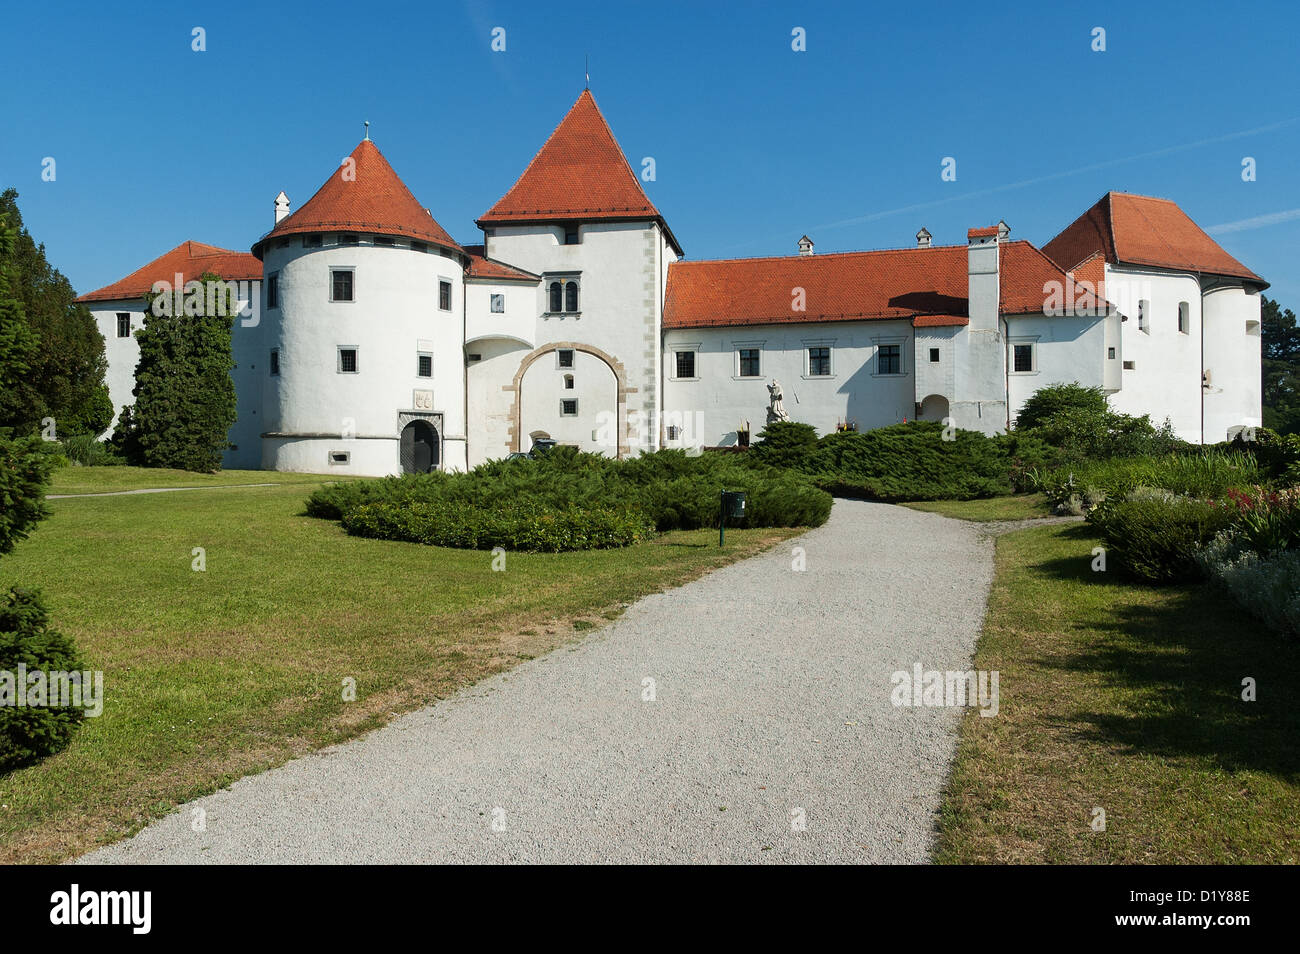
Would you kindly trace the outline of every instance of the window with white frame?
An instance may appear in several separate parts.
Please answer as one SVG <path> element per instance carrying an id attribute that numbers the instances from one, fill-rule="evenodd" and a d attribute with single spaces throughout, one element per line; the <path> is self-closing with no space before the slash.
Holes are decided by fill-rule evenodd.
<path id="1" fill-rule="evenodd" d="M 551 277 L 546 280 L 547 296 L 547 314 L 570 314 L 579 312 L 579 283 L 576 277 L 566 276 L 562 277 Z"/>
<path id="2" fill-rule="evenodd" d="M 131 336 L 131 321 L 129 313 L 116 313 L 117 331 L 117 337 L 122 338 Z"/>
<path id="3" fill-rule="evenodd" d="M 693 349 L 675 350 L 674 359 L 674 378 L 679 379 L 696 379 L 696 351 Z"/>
<path id="4" fill-rule="evenodd" d="M 574 368 L 574 351 L 571 349 L 559 349 L 557 352 L 557 367 L 562 368 Z"/>
<path id="5" fill-rule="evenodd" d="M 876 360 L 876 375 L 881 376 L 903 375 L 903 358 L 902 347 L 901 343 L 881 343 L 877 345 Z"/>
<path id="6" fill-rule="evenodd" d="M 337 368 L 338 373 L 358 373 L 358 348 L 355 346 L 339 346 Z"/>
<path id="7" fill-rule="evenodd" d="M 331 291 L 330 302 L 354 302 L 354 271 L 349 268 L 331 269 Z"/>
<path id="8" fill-rule="evenodd" d="M 496 314 L 503 314 L 505 311 L 504 293 L 490 293 L 490 312 Z"/>
<path id="9" fill-rule="evenodd" d="M 417 376 L 424 378 L 432 378 L 432 363 L 433 357 L 431 353 L 427 352 L 419 352 L 417 355 Z"/>
<path id="10" fill-rule="evenodd" d="M 578 399 L 564 399 L 559 403 L 561 404 L 560 413 L 560 417 L 574 417 L 578 415 Z"/>
<path id="11" fill-rule="evenodd" d="M 1036 363 L 1036 343 L 1032 341 L 1012 341 L 1012 373 L 1021 374 L 1033 373 L 1037 370 Z"/>
<path id="12" fill-rule="evenodd" d="M 448 280 L 443 279 L 439 281 L 439 309 L 443 311 L 452 311 L 452 283 Z"/>
<path id="13" fill-rule="evenodd" d="M 753 378 L 760 377 L 762 373 L 761 364 L 761 349 L 756 347 L 742 347 L 737 350 L 737 360 L 738 376 L 744 378 Z"/>
<path id="14" fill-rule="evenodd" d="M 808 362 L 807 373 L 809 377 L 831 376 L 831 350 L 829 346 L 811 346 L 806 349 Z"/>

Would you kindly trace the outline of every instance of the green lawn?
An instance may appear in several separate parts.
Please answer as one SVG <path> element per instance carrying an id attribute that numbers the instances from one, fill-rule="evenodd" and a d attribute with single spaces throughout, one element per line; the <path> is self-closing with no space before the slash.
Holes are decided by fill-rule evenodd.
<path id="1" fill-rule="evenodd" d="M 902 505 L 916 510 L 938 513 L 945 516 L 974 521 L 992 521 L 1028 519 L 1051 516 L 1050 506 L 1042 493 L 960 501 L 956 500 L 913 502 Z"/>
<path id="2" fill-rule="evenodd" d="M 1145 588 L 1090 568 L 1097 539 L 1086 525 L 1057 526 L 1015 532 L 997 540 L 997 572 L 975 666 L 1000 671 L 1000 714 L 989 719 L 968 712 L 944 804 L 936 860 L 951 863 L 1296 863 L 1300 858 L 1300 713 L 1294 690 L 1300 682 L 1300 645 L 1267 633 L 1207 585 Z M 1249 676 L 1258 681 L 1257 702 L 1241 701 L 1242 679 Z M 1090 829 L 1094 806 L 1105 810 L 1105 832 Z"/>
<path id="3" fill-rule="evenodd" d="M 309 485 L 291 485 L 51 501 L 53 515 L 0 564 L 0 585 L 40 585 L 59 629 L 74 637 L 91 668 L 104 670 L 105 713 L 85 722 L 67 751 L 0 779 L 0 862 L 52 862 L 126 835 L 179 803 L 323 745 L 340 741 L 563 643 L 620 613 L 625 604 L 794 535 L 794 530 L 731 530 L 721 552 L 714 531 L 677 532 L 625 550 L 539 555 L 508 554 L 505 572 L 491 571 L 492 554 L 348 537 L 335 523 L 300 516 Z M 356 679 L 357 702 L 342 702 L 343 679 Z M 191 570 L 194 547 L 206 548 L 206 571 Z M 275 475 L 254 472 L 255 482 Z"/>
<path id="4" fill-rule="evenodd" d="M 270 471 L 224 470 L 214 474 L 201 474 L 180 470 L 123 466 L 67 466 L 54 471 L 49 494 L 84 494 L 155 488 L 182 487 L 203 487 L 269 483 L 319 485 L 322 481 L 353 478 Z"/>

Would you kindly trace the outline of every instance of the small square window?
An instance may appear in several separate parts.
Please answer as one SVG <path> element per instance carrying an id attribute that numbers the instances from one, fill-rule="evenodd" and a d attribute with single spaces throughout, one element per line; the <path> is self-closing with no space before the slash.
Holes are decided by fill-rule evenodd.
<path id="1" fill-rule="evenodd" d="M 564 240 L 564 245 L 574 245 L 579 244 L 579 230 L 577 225 L 573 225 L 565 227 Z"/>
<path id="2" fill-rule="evenodd" d="M 423 253 L 426 252 L 428 247 L 426 243 L 417 241 L 411 241 L 411 250 Z"/>
<path id="3" fill-rule="evenodd" d="M 830 347 L 810 347 L 808 351 L 809 368 L 808 372 L 809 376 L 827 376 L 831 375 L 830 360 Z"/>
<path id="4" fill-rule="evenodd" d="M 680 431 L 680 427 L 677 425 L 669 425 L 667 428 L 667 439 L 670 441 L 675 441 L 679 439 Z"/>
<path id="5" fill-rule="evenodd" d="M 352 270 L 331 270 L 331 301 L 338 302 L 352 302 L 354 298 L 353 275 Z"/>
<path id="6" fill-rule="evenodd" d="M 270 353 L 270 374 L 277 377 L 280 373 L 280 354 L 278 349 L 273 349 Z"/>
<path id="7" fill-rule="evenodd" d="M 565 399 L 561 401 L 561 408 L 560 413 L 562 417 L 570 417 L 577 416 L 578 412 L 578 403 L 577 399 Z"/>
<path id="8" fill-rule="evenodd" d="M 130 337 L 131 333 L 130 313 L 116 313 L 117 329 L 117 337 L 121 338 Z"/>
<path id="9" fill-rule="evenodd" d="M 743 348 L 738 351 L 740 377 L 759 377 L 761 373 L 760 349 L 755 348 Z"/>
<path id="10" fill-rule="evenodd" d="M 303 248 L 318 248 L 322 247 L 322 236 L 319 234 L 308 234 L 303 236 Z"/>
<path id="11" fill-rule="evenodd" d="M 501 314 L 505 311 L 504 293 L 492 293 L 490 296 L 490 313 Z"/>
<path id="12" fill-rule="evenodd" d="M 266 286 L 266 305 L 268 309 L 278 308 L 278 272 L 272 272 L 267 275 Z"/>
<path id="13" fill-rule="evenodd" d="M 1027 373 L 1034 371 L 1034 349 L 1032 344 L 1015 344 L 1013 348 L 1013 370 L 1018 373 Z"/>
<path id="14" fill-rule="evenodd" d="M 338 355 L 338 371 L 341 373 L 357 373 L 358 369 L 358 353 L 356 348 L 339 348 Z"/>
<path id="15" fill-rule="evenodd" d="M 564 389 L 574 389 L 575 385 L 574 381 L 574 377 L 571 373 L 564 375 Z"/>
<path id="16" fill-rule="evenodd" d="M 329 454 L 329 463 L 332 465 L 340 465 L 349 463 L 350 459 L 350 451 L 331 451 Z"/>
<path id="17" fill-rule="evenodd" d="M 450 281 L 440 280 L 439 285 L 439 308 L 444 311 L 452 311 L 452 286 Z"/>
<path id="18" fill-rule="evenodd" d="M 1130 360 L 1126 360 L 1122 362 L 1122 366 L 1124 370 L 1135 370 L 1135 361 Z"/>
<path id="19" fill-rule="evenodd" d="M 560 349 L 557 353 L 558 367 L 563 368 L 574 368 L 574 351 L 571 349 Z"/>
<path id="20" fill-rule="evenodd" d="M 894 375 L 901 374 L 901 346 L 896 344 L 878 346 L 877 363 L 877 375 Z"/>
<path id="21" fill-rule="evenodd" d="M 1107 352 L 1107 358 L 1111 360 L 1116 358 L 1116 347 L 1108 347 Z"/>
<path id="22" fill-rule="evenodd" d="M 940 349 L 936 347 L 929 348 L 929 361 L 932 363 L 940 363 Z"/>
<path id="23" fill-rule="evenodd" d="M 432 378 L 432 355 L 428 353 L 419 353 L 417 360 L 417 376 L 427 378 Z"/>
<path id="24" fill-rule="evenodd" d="M 680 379 L 689 379 L 695 377 L 695 365 L 696 355 L 693 350 L 676 352 L 676 377 Z"/>

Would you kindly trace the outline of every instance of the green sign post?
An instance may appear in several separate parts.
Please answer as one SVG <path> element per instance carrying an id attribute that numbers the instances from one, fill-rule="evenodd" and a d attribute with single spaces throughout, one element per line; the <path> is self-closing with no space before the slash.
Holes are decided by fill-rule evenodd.
<path id="1" fill-rule="evenodd" d="M 742 492 L 731 492 L 724 489 L 721 493 L 720 502 L 719 537 L 719 547 L 723 546 L 725 542 L 725 522 L 728 517 L 743 518 L 745 514 L 746 495 Z"/>

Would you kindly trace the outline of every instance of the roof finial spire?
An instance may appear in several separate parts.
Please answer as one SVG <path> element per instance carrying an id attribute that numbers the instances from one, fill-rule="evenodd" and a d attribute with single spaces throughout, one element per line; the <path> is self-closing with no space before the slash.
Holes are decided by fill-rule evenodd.
<path id="1" fill-rule="evenodd" d="M 370 122 L 367 120 L 364 121 L 365 133 L 365 141 L 370 141 L 369 130 Z"/>
<path id="2" fill-rule="evenodd" d="M 585 89 L 589 90 L 590 86 L 589 61 L 589 54 L 585 54 L 584 57 L 585 85 Z"/>

